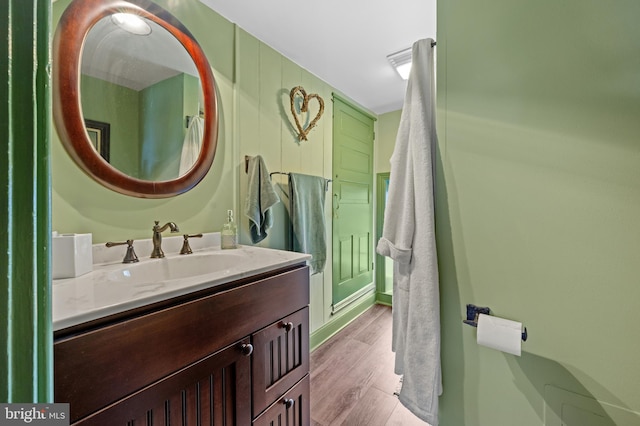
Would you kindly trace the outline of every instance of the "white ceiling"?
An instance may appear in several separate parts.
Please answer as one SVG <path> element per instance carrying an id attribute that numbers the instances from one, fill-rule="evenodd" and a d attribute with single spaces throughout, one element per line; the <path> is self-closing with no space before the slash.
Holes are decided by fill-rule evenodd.
<path id="1" fill-rule="evenodd" d="M 436 0 L 302 0 L 199 0 L 204 4 L 332 86 L 361 105 L 377 114 L 401 109 L 407 83 L 401 79 L 387 61 L 387 55 L 410 47 L 417 40 L 429 37 L 436 39 Z"/>

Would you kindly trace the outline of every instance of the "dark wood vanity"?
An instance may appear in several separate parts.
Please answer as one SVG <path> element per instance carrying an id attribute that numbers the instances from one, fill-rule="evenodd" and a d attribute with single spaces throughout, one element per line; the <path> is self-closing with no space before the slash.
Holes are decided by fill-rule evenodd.
<path id="1" fill-rule="evenodd" d="M 309 425 L 309 270 L 303 263 L 233 282 L 57 331 L 54 340 L 55 402 L 70 402 L 71 423 L 75 425 L 135 426 L 144 425 L 269 425 L 274 424 Z"/>

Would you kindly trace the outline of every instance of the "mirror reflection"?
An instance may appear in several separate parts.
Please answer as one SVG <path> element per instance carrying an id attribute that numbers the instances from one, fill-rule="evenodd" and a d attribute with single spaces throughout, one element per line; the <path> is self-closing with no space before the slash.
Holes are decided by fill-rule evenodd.
<path id="1" fill-rule="evenodd" d="M 134 178 L 153 181 L 173 179 L 186 173 L 197 160 L 203 139 L 204 123 L 202 116 L 203 93 L 198 71 L 191 57 L 179 41 L 165 29 L 152 21 L 140 17 L 132 24 L 127 24 L 130 14 L 120 14 L 103 17 L 89 31 L 83 47 L 81 62 L 81 103 L 86 129 L 96 151 L 115 168 Z"/>

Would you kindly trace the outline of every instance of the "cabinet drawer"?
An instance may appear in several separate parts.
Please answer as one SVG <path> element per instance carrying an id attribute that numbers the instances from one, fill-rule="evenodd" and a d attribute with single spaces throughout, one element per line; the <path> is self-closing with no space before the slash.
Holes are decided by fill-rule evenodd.
<path id="1" fill-rule="evenodd" d="M 309 399 L 310 393 L 310 386 L 309 375 L 307 375 L 280 399 L 273 403 L 267 410 L 254 420 L 253 426 L 268 426 L 277 425 L 300 426 L 310 426 L 310 403 Z"/>
<path id="2" fill-rule="evenodd" d="M 307 374 L 309 370 L 309 308 L 304 308 L 276 322 L 252 335 L 252 342 L 254 347 L 253 366 L 253 417 L 257 415 L 279 398 L 290 388 Z"/>
<path id="3" fill-rule="evenodd" d="M 55 402 L 71 402 L 71 422 L 76 421 L 148 385 L 233 343 L 274 322 L 293 311 L 307 306 L 309 302 L 308 267 L 303 267 L 168 307 L 144 315 L 122 320 L 95 330 L 56 340 L 54 344 L 54 382 Z"/>
<path id="4" fill-rule="evenodd" d="M 98 412 L 83 419 L 73 425 L 100 426 L 151 426 L 188 425 L 244 425 L 250 423 L 250 357 L 242 351 L 241 344 L 249 342 L 247 341 L 235 344 L 171 375 Z"/>

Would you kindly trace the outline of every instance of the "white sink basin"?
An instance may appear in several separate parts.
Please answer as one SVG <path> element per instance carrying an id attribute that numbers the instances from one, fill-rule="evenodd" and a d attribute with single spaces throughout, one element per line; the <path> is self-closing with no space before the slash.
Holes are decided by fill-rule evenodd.
<path id="1" fill-rule="evenodd" d="M 114 263 L 94 265 L 92 272 L 75 278 L 53 280 L 53 329 L 57 330 L 128 310 L 258 274 L 303 262 L 311 258 L 310 255 L 292 252 L 247 246 L 232 250 L 209 249 L 195 252 L 189 255 L 172 254 L 160 259 L 140 258 L 140 262 L 131 264 Z"/>
<path id="2" fill-rule="evenodd" d="M 232 270 L 237 268 L 245 262 L 250 262 L 245 252 L 238 250 L 229 251 L 213 250 L 211 251 L 171 257 L 172 258 L 152 259 L 144 262 L 122 265 L 122 267 L 108 272 L 104 278 L 109 282 L 124 282 L 132 284 L 154 283 L 191 278 L 214 273 L 225 274 Z"/>

